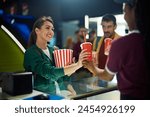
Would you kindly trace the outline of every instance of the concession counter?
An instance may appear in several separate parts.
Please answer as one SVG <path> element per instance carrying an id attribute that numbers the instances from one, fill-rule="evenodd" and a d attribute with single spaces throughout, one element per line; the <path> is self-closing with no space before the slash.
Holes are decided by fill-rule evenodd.
<path id="1" fill-rule="evenodd" d="M 35 90 L 34 90 L 31 92 L 26 94 L 14 95 L 14 96 L 2 91 L 1 87 L 0 90 L 0 99 L 3 100 L 35 100 L 63 100 L 61 99 L 70 100 L 118 100 L 120 99 L 120 95 L 118 90 L 117 89 L 117 84 L 115 80 L 110 82 L 108 82 L 107 86 L 103 87 L 104 86 L 100 86 L 100 84 L 96 83 L 93 84 L 93 81 L 96 82 L 94 81 L 96 80 L 92 79 L 96 77 L 91 77 L 89 81 L 86 78 L 86 82 L 82 80 L 74 82 L 73 86 L 74 85 L 77 85 L 78 87 L 78 91 L 76 96 L 64 95 L 66 96 L 58 95 L 48 94 Z M 91 80 L 92 82 L 90 82 Z M 82 91 L 79 91 L 80 90 Z"/>

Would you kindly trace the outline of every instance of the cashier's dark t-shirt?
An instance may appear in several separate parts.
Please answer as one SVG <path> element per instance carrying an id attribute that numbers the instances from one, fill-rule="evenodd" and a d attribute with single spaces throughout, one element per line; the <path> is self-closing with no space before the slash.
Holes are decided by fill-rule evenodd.
<path id="1" fill-rule="evenodd" d="M 148 94 L 149 91 L 148 91 L 150 84 L 150 78 L 146 77 L 145 61 L 144 50 L 144 39 L 140 33 L 132 33 L 124 37 L 121 37 L 120 39 L 113 42 L 111 48 L 108 60 L 107 65 L 108 70 L 114 73 L 117 73 L 118 89 L 120 90 L 121 94 L 129 95 L 140 99 L 144 99 Z"/>

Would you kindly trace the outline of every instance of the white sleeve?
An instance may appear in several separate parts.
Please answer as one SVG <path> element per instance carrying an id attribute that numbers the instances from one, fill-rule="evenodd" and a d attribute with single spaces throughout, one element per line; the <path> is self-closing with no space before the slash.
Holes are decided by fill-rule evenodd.
<path id="1" fill-rule="evenodd" d="M 105 69 L 109 74 L 113 75 L 117 74 L 117 72 L 113 72 L 110 70 L 109 69 L 107 66 L 107 65 L 106 63 Z"/>

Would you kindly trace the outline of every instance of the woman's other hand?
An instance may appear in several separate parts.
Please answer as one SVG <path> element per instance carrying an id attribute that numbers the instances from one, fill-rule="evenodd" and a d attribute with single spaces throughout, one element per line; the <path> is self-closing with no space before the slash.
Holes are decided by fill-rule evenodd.
<path id="1" fill-rule="evenodd" d="M 84 60 L 82 63 L 85 69 L 86 67 L 90 72 L 94 74 L 95 69 L 95 65 L 94 65 L 93 61 L 90 61 Z"/>
<path id="2" fill-rule="evenodd" d="M 82 67 L 83 66 L 82 63 L 83 61 L 87 60 L 89 55 L 91 54 L 85 51 L 87 50 L 82 50 L 80 54 L 79 55 L 79 59 L 77 63 L 78 65 Z"/>
<path id="3" fill-rule="evenodd" d="M 76 96 L 77 95 L 76 92 L 72 86 L 72 85 L 69 84 L 67 88 L 68 88 L 68 92 L 69 90 L 71 94 L 68 96 Z"/>

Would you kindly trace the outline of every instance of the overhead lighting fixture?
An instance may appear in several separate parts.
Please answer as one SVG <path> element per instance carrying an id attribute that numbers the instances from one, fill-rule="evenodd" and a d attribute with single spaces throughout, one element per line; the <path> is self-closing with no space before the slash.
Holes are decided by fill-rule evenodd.
<path id="1" fill-rule="evenodd" d="M 84 18 L 85 20 L 85 28 L 89 29 L 89 16 L 87 15 L 86 14 Z M 89 34 L 87 34 L 86 36 L 87 40 L 89 38 Z"/>

